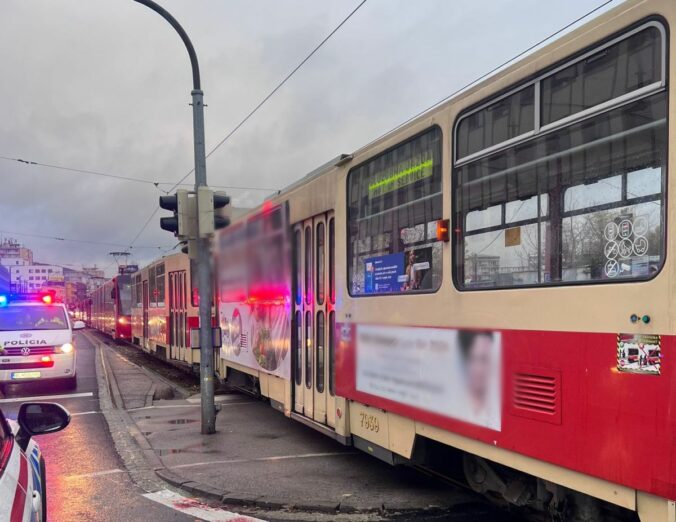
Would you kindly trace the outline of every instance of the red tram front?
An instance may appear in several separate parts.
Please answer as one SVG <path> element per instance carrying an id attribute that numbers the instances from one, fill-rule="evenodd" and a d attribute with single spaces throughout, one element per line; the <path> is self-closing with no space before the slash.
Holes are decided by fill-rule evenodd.
<path id="1" fill-rule="evenodd" d="M 91 296 L 91 317 L 90 321 L 91 327 L 109 335 L 115 339 L 131 340 L 131 275 L 125 274 L 116 277 L 94 290 Z"/>

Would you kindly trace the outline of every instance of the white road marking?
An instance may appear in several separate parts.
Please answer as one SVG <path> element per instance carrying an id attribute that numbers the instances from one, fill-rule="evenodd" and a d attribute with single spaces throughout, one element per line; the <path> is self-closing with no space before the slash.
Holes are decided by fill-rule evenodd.
<path id="1" fill-rule="evenodd" d="M 182 496 L 172 491 L 164 489 L 156 492 L 144 494 L 144 497 L 183 513 L 210 522 L 264 522 L 260 519 L 246 516 L 209 506 L 195 499 Z"/>
<path id="2" fill-rule="evenodd" d="M 76 479 L 94 477 L 102 476 L 120 473 L 127 473 L 123 470 L 119 469 L 115 468 L 117 469 L 113 469 L 95 472 L 66 476 L 66 479 Z"/>
<path id="3" fill-rule="evenodd" d="M 89 397 L 93 396 L 93 392 L 83 392 L 81 393 L 68 394 L 58 395 L 42 396 L 24 397 L 20 397 L 0 399 L 0 403 L 27 402 L 42 401 L 46 400 L 59 399 L 64 399 L 84 397 Z"/>
<path id="4" fill-rule="evenodd" d="M 87 411 L 85 412 L 81 412 L 71 413 L 71 417 L 78 416 L 96 414 L 100 414 L 103 412 L 99 411 Z"/>
<path id="5" fill-rule="evenodd" d="M 186 468 L 211 464 L 229 464 L 266 461 L 275 461 L 295 459 L 316 458 L 330 456 L 342 456 L 359 454 L 359 452 L 326 452 L 324 453 L 313 453 L 264 457 L 245 459 L 214 460 L 210 461 L 167 466 L 168 469 Z"/>

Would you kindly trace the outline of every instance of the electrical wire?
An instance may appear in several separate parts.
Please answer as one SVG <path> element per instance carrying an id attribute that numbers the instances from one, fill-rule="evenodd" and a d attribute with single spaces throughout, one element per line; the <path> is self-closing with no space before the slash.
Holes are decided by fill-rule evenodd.
<path id="1" fill-rule="evenodd" d="M 381 135 L 361 149 L 365 148 L 400 129 L 412 121 L 432 110 L 440 105 L 495 73 L 563 32 L 601 9 L 616 0 L 606 0 L 606 1 L 542 39 L 521 52 L 461 87 L 398 125 L 394 128 Z"/>
<path id="2" fill-rule="evenodd" d="M 283 85 L 325 44 L 367 1 L 363 0 L 324 38 L 319 42 L 305 58 L 285 76 L 283 80 L 276 85 L 237 125 L 207 153 L 205 158 L 208 158 L 241 128 L 272 96 L 276 94 Z M 188 176 L 194 172 L 194 167 L 182 177 L 168 192 L 172 191 L 184 181 Z"/>
<path id="3" fill-rule="evenodd" d="M 71 172 L 110 178 L 125 181 L 132 182 L 154 186 L 163 192 L 170 193 L 159 187 L 159 185 L 175 185 L 174 181 L 153 181 L 134 177 L 124 176 L 85 169 L 52 164 L 33 161 L 20 158 L 16 158 L 0 155 L 1 160 L 11 161 L 21 163 L 27 165 L 31 165 Z M 230 190 L 238 190 L 257 191 L 274 192 L 279 190 L 275 188 L 263 187 L 233 186 L 217 186 L 215 185 L 211 188 Z M 181 184 L 186 186 L 189 184 Z"/>
<path id="4" fill-rule="evenodd" d="M 0 230 L 0 234 L 3 234 L 13 236 L 21 236 L 52 240 L 85 244 L 90 244 L 126 248 L 130 246 L 119 243 L 106 242 L 89 240 L 85 240 L 38 234 L 20 232 L 14 231 Z M 160 250 L 166 247 L 158 246 L 152 246 L 145 245 L 141 246 L 136 246 L 137 249 L 158 249 Z"/>

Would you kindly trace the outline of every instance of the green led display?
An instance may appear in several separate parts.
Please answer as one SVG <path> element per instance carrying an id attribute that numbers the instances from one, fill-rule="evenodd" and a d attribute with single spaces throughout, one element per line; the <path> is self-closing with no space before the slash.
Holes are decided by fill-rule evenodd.
<path id="1" fill-rule="evenodd" d="M 398 165 L 395 172 L 391 173 L 387 171 L 381 174 L 383 177 L 372 183 L 368 187 L 369 199 L 374 198 L 429 177 L 433 176 L 433 159 L 428 159 L 414 165 L 410 165 L 411 162 L 407 162 L 403 165 L 409 165 L 405 167 Z"/>

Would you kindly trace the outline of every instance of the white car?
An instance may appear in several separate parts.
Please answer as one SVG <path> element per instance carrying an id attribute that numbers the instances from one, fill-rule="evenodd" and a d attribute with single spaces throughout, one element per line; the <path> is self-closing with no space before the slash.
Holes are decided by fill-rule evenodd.
<path id="1" fill-rule="evenodd" d="M 7 420 L 0 410 L 0 520 L 14 522 L 43 522 L 47 521 L 46 481 L 45 464 L 39 446 L 31 436 L 47 433 L 53 433 L 66 427 L 70 421 L 70 414 L 60 405 L 52 403 L 24 403 L 20 408 L 17 421 Z"/>
<path id="2" fill-rule="evenodd" d="M 0 295 L 0 385 L 17 382 L 38 381 L 49 379 L 59 380 L 71 389 L 76 387 L 76 352 L 73 341 L 73 330 L 84 328 L 85 324 L 81 320 L 73 322 L 63 303 L 54 303 L 51 294 L 42 295 Z"/>

